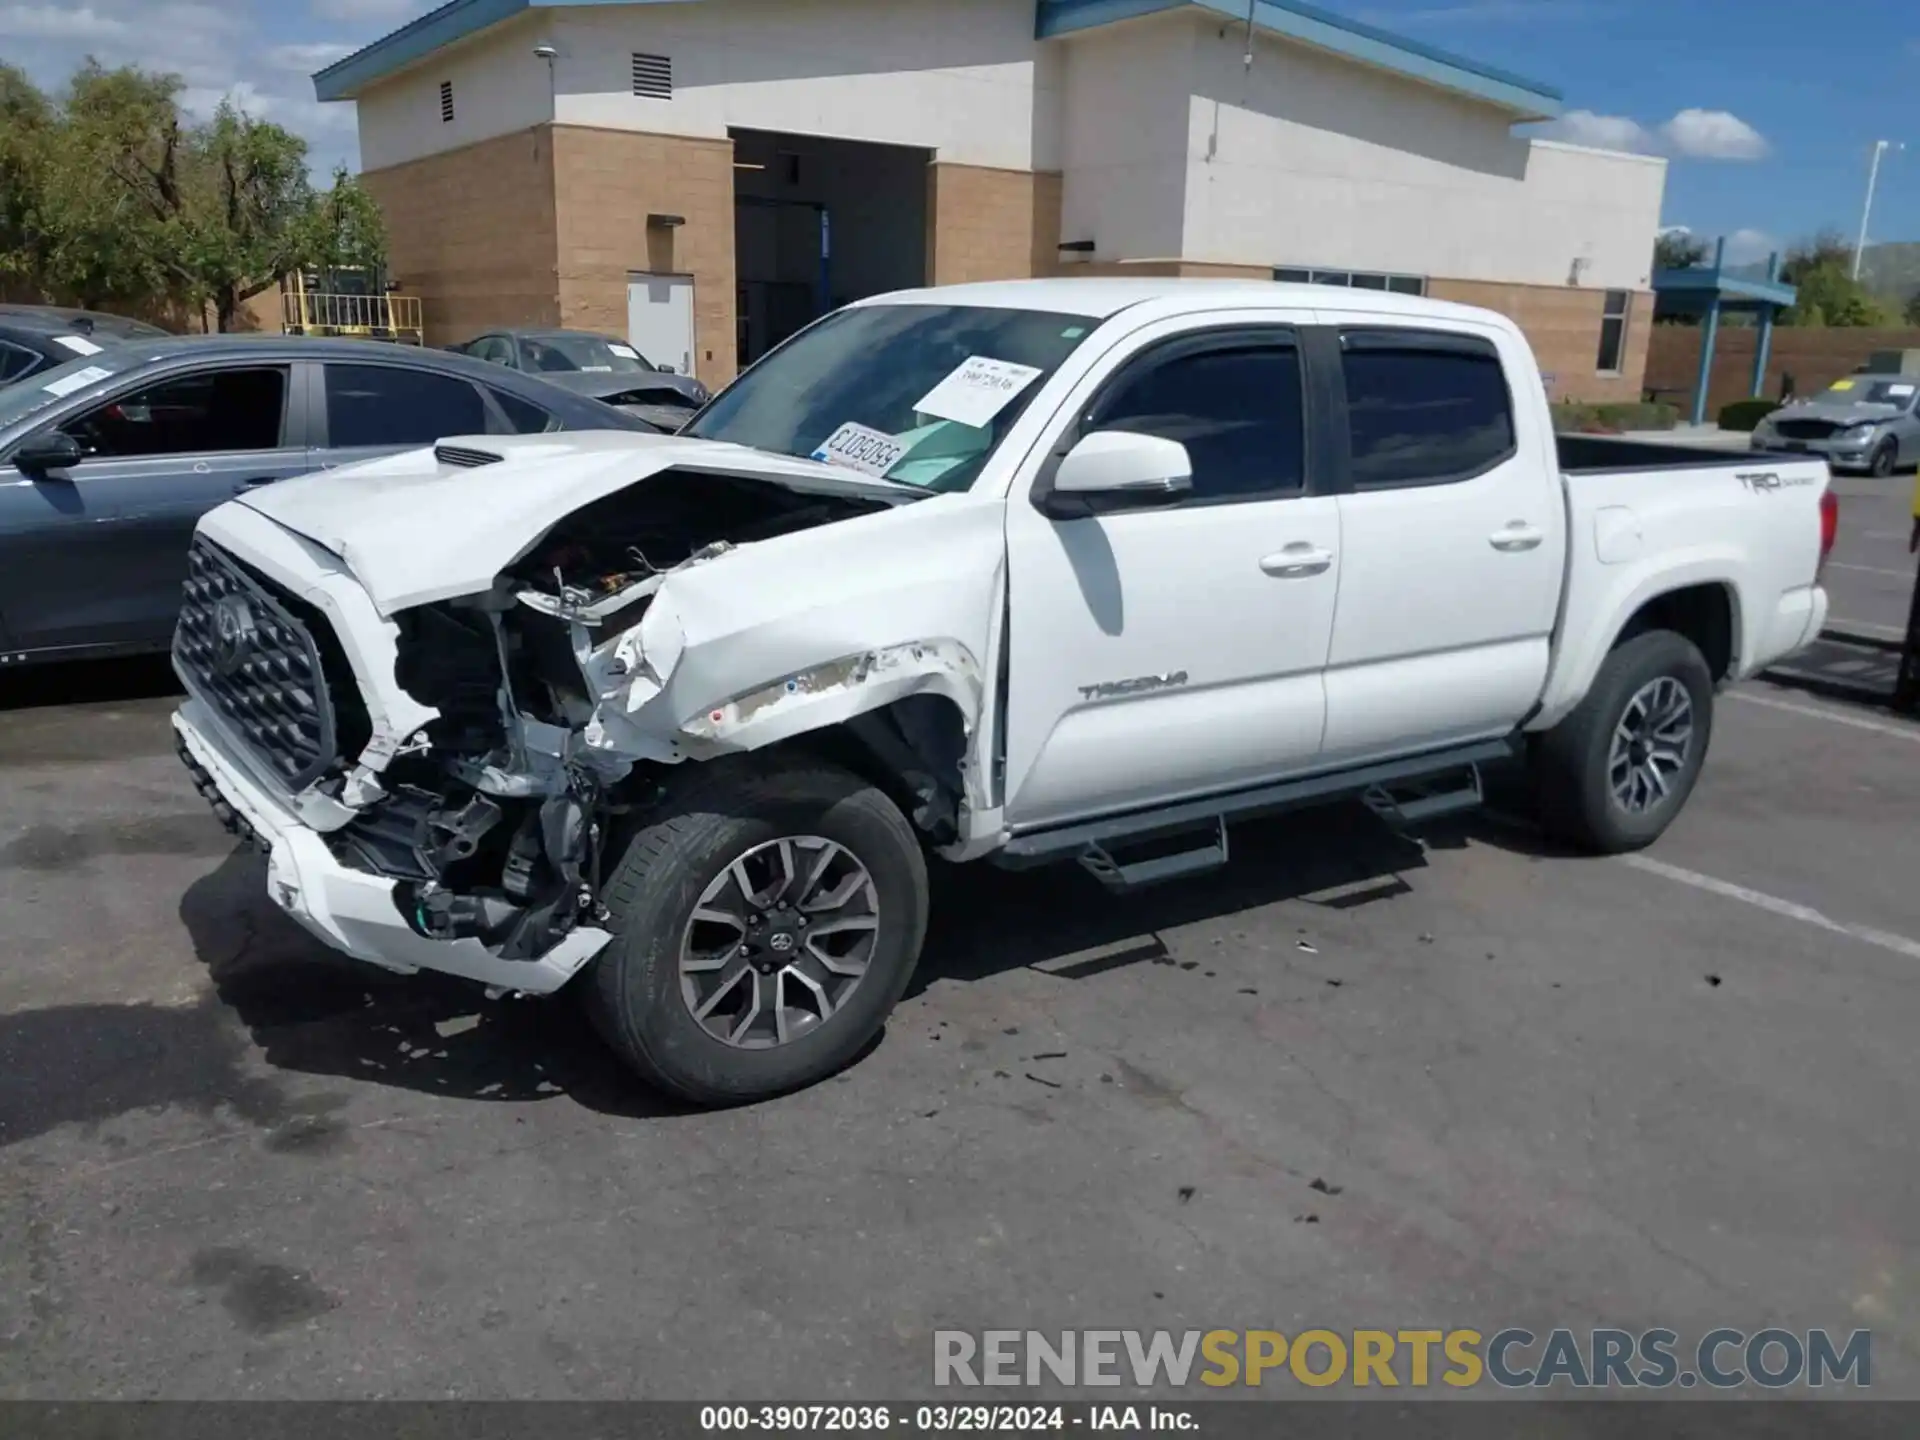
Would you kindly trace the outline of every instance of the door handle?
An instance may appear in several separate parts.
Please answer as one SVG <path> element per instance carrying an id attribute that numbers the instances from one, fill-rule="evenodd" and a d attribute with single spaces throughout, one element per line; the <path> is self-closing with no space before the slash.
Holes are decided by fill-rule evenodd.
<path id="1" fill-rule="evenodd" d="M 1260 569 L 1268 575 L 1277 578 L 1303 578 L 1323 573 L 1331 567 L 1334 559 L 1333 552 L 1315 547 L 1309 542 L 1295 542 L 1276 552 L 1263 557 L 1259 562 Z"/>
<path id="2" fill-rule="evenodd" d="M 1521 520 L 1511 521 L 1504 529 L 1489 536 L 1489 543 L 1497 550 L 1510 553 L 1528 551 L 1536 548 L 1544 542 L 1545 536 L 1543 531 Z"/>

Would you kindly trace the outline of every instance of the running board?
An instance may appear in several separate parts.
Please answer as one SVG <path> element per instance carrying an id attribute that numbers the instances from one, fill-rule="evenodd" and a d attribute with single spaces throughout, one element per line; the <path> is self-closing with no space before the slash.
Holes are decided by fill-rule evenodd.
<path id="1" fill-rule="evenodd" d="M 1478 767 L 1513 760 L 1518 754 L 1517 740 L 1509 737 L 1427 754 L 1094 820 L 1016 832 L 991 859 L 1002 868 L 1019 869 L 1076 858 L 1097 876 L 1143 874 L 1140 884 L 1217 867 L 1226 860 L 1225 827 L 1228 822 L 1372 795 L 1378 790 L 1398 823 L 1409 824 L 1465 809 L 1481 799 Z M 1114 852 L 1144 842 L 1207 833 L 1213 838 L 1192 849 L 1128 865 L 1114 859 Z M 1462 785 L 1459 776 L 1469 771 L 1470 783 Z"/>
<path id="2" fill-rule="evenodd" d="M 1127 862 L 1117 858 L 1102 844 L 1091 843 L 1077 857 L 1080 865 L 1112 893 L 1124 893 L 1171 880 L 1209 872 L 1224 867 L 1229 860 L 1229 843 L 1224 819 L 1217 816 L 1205 842 L 1192 848 Z"/>
<path id="3" fill-rule="evenodd" d="M 1484 802 L 1479 766 L 1471 765 L 1463 771 L 1435 778 L 1431 781 L 1397 785 L 1375 785 L 1362 794 L 1362 803 L 1385 823 L 1397 829 L 1411 828 L 1425 822 L 1478 808 Z"/>

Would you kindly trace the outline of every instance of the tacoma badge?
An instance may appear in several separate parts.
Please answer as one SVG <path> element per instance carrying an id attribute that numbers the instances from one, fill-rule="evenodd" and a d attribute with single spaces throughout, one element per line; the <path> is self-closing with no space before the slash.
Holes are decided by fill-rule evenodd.
<path id="1" fill-rule="evenodd" d="M 1167 674 L 1146 676 L 1079 687 L 1079 692 L 1086 700 L 1101 700 L 1141 694 L 1186 685 L 1189 679 L 1188 673 L 1184 670 Z"/>

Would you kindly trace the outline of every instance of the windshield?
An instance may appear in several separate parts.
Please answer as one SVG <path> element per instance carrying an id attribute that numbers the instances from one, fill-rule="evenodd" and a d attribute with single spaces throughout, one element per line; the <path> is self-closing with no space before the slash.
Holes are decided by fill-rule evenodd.
<path id="1" fill-rule="evenodd" d="M 655 368 L 630 345 L 587 334 L 527 336 L 522 342 L 531 368 L 541 371 L 628 372 L 651 371 Z"/>
<path id="2" fill-rule="evenodd" d="M 1100 322 L 1089 317 L 1019 310 L 920 304 L 884 304 L 843 309 L 803 332 L 750 369 L 680 433 L 781 454 L 819 459 L 930 490 L 966 490 L 1044 381 Z"/>
<path id="3" fill-rule="evenodd" d="M 1901 382 L 1875 382 L 1859 398 L 1863 403 L 1904 407 L 1912 402 L 1916 393 L 1915 381 Z"/>
<path id="4" fill-rule="evenodd" d="M 0 431 L 64 397 L 139 363 L 141 359 L 130 350 L 108 348 L 97 354 L 80 357 L 35 374 L 20 382 L 0 387 Z"/>

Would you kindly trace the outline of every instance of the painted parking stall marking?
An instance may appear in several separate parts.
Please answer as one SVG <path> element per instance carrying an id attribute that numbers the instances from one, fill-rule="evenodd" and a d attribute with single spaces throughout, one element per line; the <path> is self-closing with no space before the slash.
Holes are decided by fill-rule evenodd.
<path id="1" fill-rule="evenodd" d="M 1629 867 L 1758 908 L 1762 910 L 1877 947 L 1911 960 L 1920 961 L 1920 941 L 1871 927 L 1836 920 L 1811 907 L 1670 864 L 1645 855 L 1636 854 L 1619 857 L 1621 862 Z"/>

